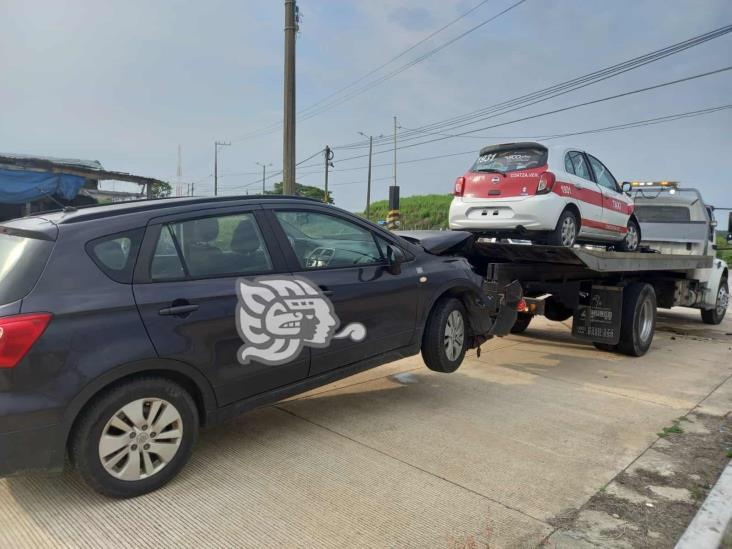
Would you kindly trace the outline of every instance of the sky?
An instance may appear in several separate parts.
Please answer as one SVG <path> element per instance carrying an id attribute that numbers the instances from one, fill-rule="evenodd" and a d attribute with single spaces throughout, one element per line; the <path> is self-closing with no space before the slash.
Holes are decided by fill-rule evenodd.
<path id="1" fill-rule="evenodd" d="M 182 152 L 183 184 L 194 183 L 196 195 L 213 195 L 214 141 L 232 141 L 219 152 L 219 194 L 241 194 L 261 191 L 261 162 L 273 175 L 282 167 L 283 1 L 239 0 L 182 1 L 116 0 L 0 0 L 0 19 L 5 22 L 0 38 L 0 152 L 98 160 L 108 169 L 161 178 L 175 185 L 178 145 Z M 366 197 L 366 157 L 367 148 L 338 148 L 344 144 L 364 144 L 360 133 L 391 136 L 395 115 L 403 132 L 486 107 L 589 73 L 732 23 L 732 3 L 727 0 L 529 0 L 391 78 L 311 118 L 297 121 L 298 182 L 323 187 L 323 154 L 305 160 L 328 145 L 335 149 L 329 185 L 336 205 L 352 211 L 363 211 Z M 298 0 L 302 20 L 297 42 L 297 108 L 301 111 L 355 81 L 478 4 L 481 0 Z M 732 70 L 672 86 L 423 145 L 397 149 L 397 179 L 403 195 L 451 192 L 454 180 L 468 169 L 481 146 L 540 136 L 583 131 L 732 103 Z M 628 130 L 572 136 L 552 141 L 587 150 L 603 161 L 619 180 L 673 180 L 701 189 L 707 203 L 732 208 L 729 159 L 732 154 L 732 108 L 711 114 Z M 459 133 L 732 65 L 732 33 L 646 66 L 538 104 L 451 132 Z M 386 75 L 512 5 L 517 0 L 491 0 L 369 78 Z M 392 173 L 391 142 L 375 147 L 372 200 L 387 199 Z M 129 184 L 116 183 L 115 190 L 133 190 Z M 268 188 L 281 179 L 275 176 L 266 182 Z"/>

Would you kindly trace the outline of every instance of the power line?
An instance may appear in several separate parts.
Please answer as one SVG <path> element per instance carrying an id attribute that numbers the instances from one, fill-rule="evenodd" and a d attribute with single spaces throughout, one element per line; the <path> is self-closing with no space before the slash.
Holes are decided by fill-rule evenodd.
<path id="1" fill-rule="evenodd" d="M 723 110 L 732 109 L 732 104 L 729 104 L 720 106 L 674 114 L 615 125 L 559 134 L 544 135 L 503 136 L 500 138 L 517 139 L 523 138 L 528 139 L 546 140 L 562 138 L 572 136 L 634 128 L 653 125 L 660 123 L 709 114 Z M 434 155 L 410 160 L 400 161 L 399 165 L 427 161 L 477 153 L 477 149 L 472 149 L 467 151 L 438 155 Z M 333 171 L 350 171 L 365 170 L 368 166 L 359 166 L 357 167 L 337 169 Z M 383 167 L 392 166 L 391 162 L 372 165 L 374 167 Z"/>
<path id="2" fill-rule="evenodd" d="M 389 73 L 342 97 L 331 101 L 329 99 L 354 86 L 393 62 L 461 19 L 473 12 L 487 2 L 482 2 L 478 5 L 409 48 L 372 71 L 343 88 L 322 99 L 297 114 L 303 120 L 309 119 L 351 99 L 388 80 L 441 51 L 461 39 L 514 9 L 527 0 L 518 0 L 514 4 L 440 45 Z M 232 140 L 234 143 L 257 136 L 272 133 L 279 129 L 280 123 L 275 123 Z"/>
<path id="3" fill-rule="evenodd" d="M 344 87 L 339 89 L 304 109 L 299 114 L 312 110 L 319 105 L 342 92 L 351 88 L 379 71 L 437 35 L 486 4 L 490 0 L 483 0 L 478 4 L 451 21 L 417 42 L 382 64 Z"/>
<path id="4" fill-rule="evenodd" d="M 732 70 L 732 65 L 718 69 L 682 78 L 613 95 L 560 108 L 520 118 L 466 131 L 458 134 L 451 134 L 447 136 L 443 136 L 415 143 L 400 145 L 402 150 L 457 137 L 460 137 L 481 131 L 525 121 L 575 109 L 581 107 L 592 105 L 633 95 L 709 76 L 727 71 Z M 343 162 L 368 156 L 362 154 L 340 159 L 339 162 Z M 386 149 L 372 153 L 375 155 L 392 152 L 393 149 Z M 474 123 L 478 122 L 485 119 L 477 119 Z"/>
<path id="5" fill-rule="evenodd" d="M 443 130 L 469 125 L 475 122 L 478 117 L 491 113 L 494 115 L 480 119 L 493 118 L 585 87 L 651 63 L 732 32 L 732 24 L 714 30 L 628 60 L 558 84 L 461 115 L 438 122 L 428 124 L 401 134 L 402 142 L 418 139 L 414 133 Z M 362 148 L 366 147 L 366 142 L 358 142 L 333 148 Z M 379 146 L 387 143 L 387 139 L 377 139 L 375 145 Z"/>
<path id="6" fill-rule="evenodd" d="M 340 98 L 326 104 L 302 115 L 303 120 L 310 118 L 348 101 L 353 98 L 404 72 L 410 68 L 448 47 L 457 41 L 472 33 L 514 9 L 527 0 L 519 0 L 507 8 L 494 15 L 465 31 L 455 37 L 425 53 L 413 60 L 399 67 L 391 72 Z"/>

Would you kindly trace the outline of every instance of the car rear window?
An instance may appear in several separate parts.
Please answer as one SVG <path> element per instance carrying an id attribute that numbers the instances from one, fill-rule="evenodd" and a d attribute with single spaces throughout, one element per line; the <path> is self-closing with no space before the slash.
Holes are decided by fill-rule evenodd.
<path id="1" fill-rule="evenodd" d="M 651 223 L 687 223 L 691 221 L 690 211 L 688 207 L 655 205 L 651 206 L 647 205 L 635 205 L 634 212 L 636 217 L 640 222 Z"/>
<path id="2" fill-rule="evenodd" d="M 54 243 L 50 241 L 4 233 L 0 233 L 0 304 L 7 304 L 20 300 L 30 292 L 36 283 L 49 257 Z"/>
<path id="3" fill-rule="evenodd" d="M 117 282 L 128 284 L 132 282 L 134 267 L 141 241 L 145 230 L 141 228 L 105 236 L 89 242 L 86 246 L 87 252 L 95 263 L 108 277 Z"/>
<path id="4" fill-rule="evenodd" d="M 502 173 L 535 168 L 540 167 L 545 165 L 547 161 L 547 153 L 546 149 L 540 148 L 519 148 L 517 149 L 506 149 L 484 154 L 481 154 L 470 170 L 474 172 L 498 172 Z"/>

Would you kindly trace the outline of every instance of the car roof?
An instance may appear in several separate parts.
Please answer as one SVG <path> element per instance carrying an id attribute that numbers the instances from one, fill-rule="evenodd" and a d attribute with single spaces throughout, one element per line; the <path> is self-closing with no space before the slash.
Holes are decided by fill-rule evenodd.
<path id="1" fill-rule="evenodd" d="M 262 203 L 273 200 L 285 200 L 309 203 L 323 204 L 321 202 L 311 198 L 287 195 L 237 195 L 235 196 L 205 197 L 179 197 L 156 199 L 145 199 L 108 204 L 74 207 L 56 211 L 39 212 L 36 216 L 40 217 L 59 225 L 67 224 L 95 219 L 115 217 L 134 213 L 149 212 L 159 213 L 171 208 L 179 208 L 189 206 L 198 206 L 245 203 Z"/>

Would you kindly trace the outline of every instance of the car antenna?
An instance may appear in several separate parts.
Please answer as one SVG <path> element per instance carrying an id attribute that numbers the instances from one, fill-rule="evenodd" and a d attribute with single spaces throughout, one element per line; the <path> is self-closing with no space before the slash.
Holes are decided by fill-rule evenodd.
<path id="1" fill-rule="evenodd" d="M 63 212 L 76 212 L 77 208 L 73 206 L 69 205 L 65 205 L 59 201 L 52 195 L 48 195 L 48 198 L 51 200 L 60 207 Z"/>

